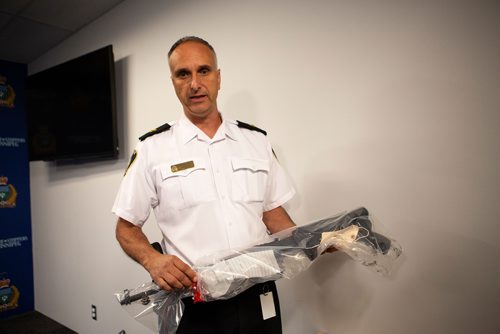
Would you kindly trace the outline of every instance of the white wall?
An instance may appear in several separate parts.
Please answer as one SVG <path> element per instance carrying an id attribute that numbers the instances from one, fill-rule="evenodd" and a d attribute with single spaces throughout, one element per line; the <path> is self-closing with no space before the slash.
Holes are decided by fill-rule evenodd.
<path id="1" fill-rule="evenodd" d="M 149 280 L 148 274 L 123 254 L 114 238 L 114 217 L 109 211 L 136 138 L 153 127 L 177 118 L 181 109 L 170 84 L 166 55 L 171 44 L 182 35 L 195 34 L 210 40 L 218 52 L 223 81 L 219 105 L 226 117 L 241 119 L 266 129 L 282 162 L 299 192 L 288 208 L 299 225 L 363 205 L 370 210 L 380 230 L 398 240 L 404 247 L 404 259 L 392 278 L 383 278 L 341 254 L 323 256 L 311 269 L 292 280 L 279 282 L 285 334 L 304 334 L 319 331 L 338 334 L 435 333 L 500 333 L 500 261 L 500 220 L 500 134 L 500 5 L 494 1 L 244 1 L 127 1 L 30 65 L 31 73 L 111 43 L 115 51 L 122 151 L 119 161 L 68 166 L 39 162 L 30 164 L 34 244 L 36 308 L 80 333 L 146 333 L 145 329 L 126 314 L 112 297 L 115 291 Z M 98 305 L 98 322 L 90 319 L 90 304 Z M 152 221 L 146 230 L 154 240 L 159 237 Z"/>

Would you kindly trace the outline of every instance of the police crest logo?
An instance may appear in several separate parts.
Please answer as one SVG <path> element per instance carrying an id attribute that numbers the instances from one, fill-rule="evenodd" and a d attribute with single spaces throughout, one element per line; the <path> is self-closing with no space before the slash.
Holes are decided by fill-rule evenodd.
<path id="1" fill-rule="evenodd" d="M 0 208 L 12 208 L 16 206 L 17 191 L 16 190 L 13 185 L 9 184 L 8 183 L 8 178 L 3 176 L 1 177 L 0 178 Z"/>
<path id="2" fill-rule="evenodd" d="M 6 278 L 0 278 L 0 312 L 15 308 L 18 306 L 18 302 L 20 294 L 18 290 L 14 285 L 10 285 L 10 279 Z"/>
<path id="3" fill-rule="evenodd" d="M 0 74 L 0 107 L 14 108 L 14 101 L 16 95 L 14 90 L 11 85 L 7 85 L 6 81 L 7 81 L 6 77 Z"/>

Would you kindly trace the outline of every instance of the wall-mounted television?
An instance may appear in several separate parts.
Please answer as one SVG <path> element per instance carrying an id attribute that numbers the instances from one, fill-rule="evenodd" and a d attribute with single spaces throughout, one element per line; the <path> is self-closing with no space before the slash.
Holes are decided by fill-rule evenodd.
<path id="1" fill-rule="evenodd" d="M 88 160 L 104 158 L 116 158 L 118 154 L 118 146 L 116 112 L 114 58 L 112 44 L 29 76 L 26 85 L 27 102 L 26 107 L 27 113 L 29 157 L 30 161 L 42 160 L 46 161 L 71 160 Z"/>

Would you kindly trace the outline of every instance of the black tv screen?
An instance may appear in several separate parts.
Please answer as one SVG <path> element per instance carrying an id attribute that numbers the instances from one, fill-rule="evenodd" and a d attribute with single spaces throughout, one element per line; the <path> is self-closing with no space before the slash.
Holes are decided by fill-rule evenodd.
<path id="1" fill-rule="evenodd" d="M 47 161 L 56 160 L 70 160 L 102 158 L 114 158 L 118 156 L 118 147 L 116 113 L 114 59 L 112 46 L 110 45 L 32 75 L 28 76 L 26 88 L 27 98 L 27 112 L 29 155 L 30 161 L 43 160 Z"/>

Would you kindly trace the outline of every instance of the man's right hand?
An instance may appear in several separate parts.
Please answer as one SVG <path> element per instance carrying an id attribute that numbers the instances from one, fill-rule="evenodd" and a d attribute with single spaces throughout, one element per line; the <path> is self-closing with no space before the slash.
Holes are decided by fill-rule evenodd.
<path id="1" fill-rule="evenodd" d="M 176 256 L 172 255 L 163 255 L 153 248 L 141 228 L 124 219 L 119 216 L 116 227 L 116 237 L 124 251 L 132 258 L 143 266 L 150 274 L 155 283 L 161 288 L 167 291 L 171 291 L 175 289 L 190 288 L 192 284 L 197 282 L 196 274 L 189 266 Z"/>
<path id="2" fill-rule="evenodd" d="M 155 283 L 161 288 L 167 291 L 171 291 L 176 289 L 189 288 L 195 283 L 197 282 L 197 277 L 195 272 L 184 262 L 175 255 L 170 255 L 156 254 L 158 255 L 151 256 L 145 264 L 145 268 L 147 269 Z"/>

